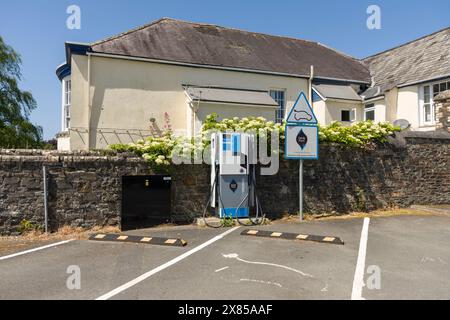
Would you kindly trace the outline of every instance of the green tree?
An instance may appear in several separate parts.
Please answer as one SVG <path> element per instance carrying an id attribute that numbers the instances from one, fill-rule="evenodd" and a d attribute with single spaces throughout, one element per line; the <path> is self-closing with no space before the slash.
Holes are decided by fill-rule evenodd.
<path id="1" fill-rule="evenodd" d="M 20 55 L 14 51 L 14 49 L 6 44 L 0 35 L 0 148 L 38 148 L 42 147 L 42 128 L 34 125 L 29 121 L 29 116 L 32 110 L 36 109 L 36 102 L 30 92 L 26 91 L 21 91 L 18 84 L 23 77 L 20 70 L 21 60 Z"/>

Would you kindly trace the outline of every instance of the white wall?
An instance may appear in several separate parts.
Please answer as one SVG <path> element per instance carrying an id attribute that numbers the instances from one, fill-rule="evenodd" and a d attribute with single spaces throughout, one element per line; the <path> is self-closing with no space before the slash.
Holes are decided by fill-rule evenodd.
<path id="1" fill-rule="evenodd" d="M 397 114 L 398 100 L 398 88 L 394 88 L 384 93 L 384 101 L 386 113 L 386 121 L 393 122 L 398 119 L 399 119 Z"/>
<path id="2" fill-rule="evenodd" d="M 375 118 L 374 122 L 378 123 L 379 122 L 383 122 L 388 121 L 387 118 L 387 112 L 386 103 L 384 99 L 380 99 L 375 101 L 369 102 L 364 103 L 362 119 L 364 122 L 365 118 L 365 106 L 371 104 L 375 105 L 374 106 L 375 114 Z"/>
<path id="3" fill-rule="evenodd" d="M 362 110 L 363 108 L 361 102 L 355 101 L 340 101 L 332 100 L 328 99 L 325 103 L 326 104 L 325 119 L 326 124 L 329 124 L 334 121 L 341 121 L 341 110 L 347 110 L 356 109 L 356 121 L 363 121 L 363 115 Z M 343 122 L 344 125 L 350 125 L 352 122 Z"/>
<path id="4" fill-rule="evenodd" d="M 71 150 L 70 145 L 70 137 L 68 136 L 66 137 L 58 137 L 57 140 L 57 147 L 58 151 L 69 151 Z"/>
<path id="5" fill-rule="evenodd" d="M 377 101 L 375 104 L 375 122 L 383 122 L 387 121 L 386 118 L 386 107 L 383 99 L 382 101 Z"/>
<path id="6" fill-rule="evenodd" d="M 312 104 L 313 110 L 319 124 L 322 125 L 326 125 L 328 124 L 326 120 L 326 115 L 327 109 L 326 111 L 327 106 L 325 102 L 322 99 L 321 101 L 313 102 Z"/>
<path id="7" fill-rule="evenodd" d="M 305 79 L 259 74 L 169 65 L 138 61 L 91 56 L 90 77 L 90 89 L 89 102 L 87 98 L 88 57 L 73 55 L 72 62 L 72 123 L 71 138 L 71 148 L 76 149 L 86 149 L 88 145 L 88 131 L 91 131 L 89 148 L 104 148 L 109 144 L 134 141 L 153 133 L 149 118 L 156 118 L 156 124 L 161 130 L 164 124 L 164 114 L 168 112 L 173 130 L 187 130 L 191 125 L 189 124 L 190 114 L 182 84 L 199 85 L 205 86 L 209 85 L 225 87 L 260 90 L 281 89 L 286 90 L 286 112 L 289 112 L 296 100 L 300 91 L 308 92 L 308 81 Z M 231 108 L 227 105 L 218 111 L 230 116 L 244 116 L 254 112 L 254 109 L 240 108 Z M 91 113 L 90 125 L 87 117 Z"/>
<path id="8" fill-rule="evenodd" d="M 397 119 L 405 119 L 409 121 L 413 129 L 417 129 L 420 127 L 419 112 L 419 86 L 407 86 L 409 87 L 400 88 L 398 89 L 397 108 Z"/>
<path id="9" fill-rule="evenodd" d="M 88 71 L 87 73 L 88 58 L 85 56 L 72 55 L 71 72 L 72 87 L 71 110 L 71 119 L 70 142 L 71 150 L 82 150 L 86 149 L 88 138 L 88 114 L 87 85 Z"/>

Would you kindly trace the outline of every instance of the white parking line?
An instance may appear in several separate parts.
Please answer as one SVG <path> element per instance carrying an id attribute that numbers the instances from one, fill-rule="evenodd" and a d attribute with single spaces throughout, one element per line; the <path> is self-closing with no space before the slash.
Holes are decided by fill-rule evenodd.
<path id="1" fill-rule="evenodd" d="M 368 237 L 368 233 L 370 218 L 365 218 L 364 221 L 362 230 L 361 235 L 359 250 L 356 268 L 354 278 L 351 299 L 354 300 L 365 300 L 362 296 L 362 291 L 364 284 L 365 262 L 366 256 L 366 252 Z"/>
<path id="2" fill-rule="evenodd" d="M 72 240 L 67 240 L 56 243 L 55 243 L 40 247 L 13 254 L 1 257 L 0 256 L 0 261 L 16 257 L 27 254 L 42 250 L 57 246 L 61 245 L 74 241 L 74 239 L 70 239 Z"/>
<path id="3" fill-rule="evenodd" d="M 216 270 L 215 269 L 215 273 L 218 273 L 225 270 L 229 269 L 229 266 L 227 266 L 220 269 Z"/>
<path id="4" fill-rule="evenodd" d="M 208 241 L 185 253 L 156 268 L 155 268 L 140 276 L 111 291 L 97 298 L 96 300 L 107 300 L 116 295 L 124 291 L 145 280 L 155 274 L 177 263 L 195 253 L 201 250 L 215 242 L 221 239 L 232 232 L 240 228 L 241 227 L 235 227 L 213 238 Z"/>

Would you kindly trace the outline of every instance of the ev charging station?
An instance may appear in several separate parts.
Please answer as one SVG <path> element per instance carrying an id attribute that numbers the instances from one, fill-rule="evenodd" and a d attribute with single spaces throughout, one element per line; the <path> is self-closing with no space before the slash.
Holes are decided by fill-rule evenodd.
<path id="1" fill-rule="evenodd" d="M 206 218 L 208 209 L 212 207 L 215 211 L 214 216 L 222 219 L 235 219 L 242 224 L 240 219 L 248 219 L 252 224 L 257 225 L 262 223 L 264 219 L 256 190 L 256 163 L 257 145 L 255 136 L 247 133 L 228 132 L 224 133 L 213 133 L 211 137 L 211 189 L 209 198 L 204 210 L 203 217 L 205 224 L 210 227 L 222 227 L 209 224 Z M 301 92 L 287 119 L 285 145 L 285 158 L 289 160 L 299 160 L 299 211 L 300 219 L 303 220 L 303 160 L 317 160 L 319 156 L 319 135 L 317 119 L 305 94 Z M 253 212 L 255 217 L 251 218 Z"/>
<path id="2" fill-rule="evenodd" d="M 261 208 L 256 193 L 256 170 L 255 170 L 257 146 L 254 135 L 245 133 L 229 132 L 227 133 L 213 133 L 211 137 L 211 192 L 208 204 L 204 213 L 204 219 L 208 207 L 214 208 L 216 216 L 222 219 L 236 219 L 240 224 L 240 219 L 248 219 L 253 224 L 260 224 L 264 218 L 260 216 Z M 251 212 L 254 208 L 256 213 L 256 218 L 251 218 Z M 206 222 L 206 218 L 205 225 L 212 226 Z"/>

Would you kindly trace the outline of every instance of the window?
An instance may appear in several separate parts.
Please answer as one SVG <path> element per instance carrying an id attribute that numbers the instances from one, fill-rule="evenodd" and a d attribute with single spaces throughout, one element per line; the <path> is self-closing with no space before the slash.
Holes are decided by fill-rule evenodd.
<path id="1" fill-rule="evenodd" d="M 64 81 L 64 105 L 70 105 L 71 103 L 71 80 L 68 80 Z"/>
<path id="2" fill-rule="evenodd" d="M 421 125 L 433 125 L 435 120 L 434 99 L 439 93 L 450 89 L 450 80 L 426 85 L 422 86 L 421 95 L 421 109 L 420 113 L 421 121 Z"/>
<path id="3" fill-rule="evenodd" d="M 285 91 L 277 90 L 270 90 L 270 96 L 278 103 L 279 107 L 276 111 L 276 122 L 281 124 L 285 117 Z"/>
<path id="4" fill-rule="evenodd" d="M 352 109 L 350 113 L 350 119 L 352 122 L 356 121 L 356 109 Z"/>
<path id="5" fill-rule="evenodd" d="M 350 110 L 341 110 L 341 121 L 345 122 L 349 122 L 350 120 Z"/>
<path id="6" fill-rule="evenodd" d="M 433 85 L 433 98 L 441 92 L 443 91 L 450 90 L 450 82 L 442 82 Z"/>
<path id="7" fill-rule="evenodd" d="M 356 109 L 350 109 L 348 110 L 341 110 L 341 121 L 344 122 L 352 122 L 356 121 Z"/>
<path id="8" fill-rule="evenodd" d="M 375 105 L 373 104 L 368 104 L 365 106 L 364 115 L 364 119 L 365 121 L 372 120 L 370 121 L 375 121 Z"/>
<path id="9" fill-rule="evenodd" d="M 423 87 L 423 124 L 431 124 L 432 122 L 432 114 L 433 114 L 432 110 L 432 106 L 430 88 L 432 88 L 428 85 Z"/>
<path id="10" fill-rule="evenodd" d="M 70 116 L 71 96 L 71 80 L 64 80 L 63 83 L 63 131 L 69 130 L 70 126 Z"/>
<path id="11" fill-rule="evenodd" d="M 370 121 L 368 120 L 375 121 L 375 110 L 366 110 L 365 113 L 365 121 Z"/>

